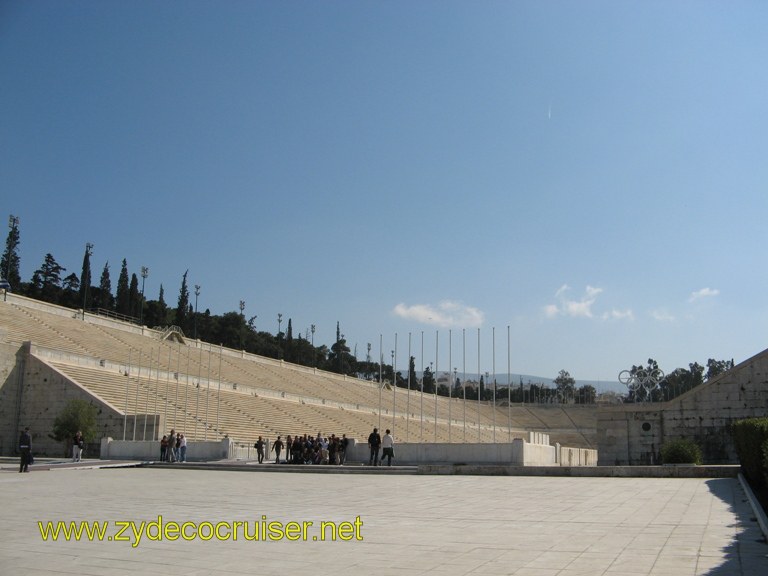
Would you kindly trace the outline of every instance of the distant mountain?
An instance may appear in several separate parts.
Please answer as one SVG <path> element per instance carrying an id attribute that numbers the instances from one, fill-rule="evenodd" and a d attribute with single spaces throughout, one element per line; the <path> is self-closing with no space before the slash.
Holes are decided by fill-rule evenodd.
<path id="1" fill-rule="evenodd" d="M 576 379 L 576 389 L 586 385 L 591 385 L 600 393 L 607 391 L 622 392 L 627 392 L 626 386 L 617 381 L 589 380 L 584 380 Z M 521 380 L 524 388 L 532 384 L 555 388 L 554 380 L 551 378 L 522 374 L 511 373 L 511 385 L 519 387 Z M 497 386 L 507 386 L 507 373 L 497 373 L 496 378 Z M 477 373 L 466 372 L 466 381 L 478 381 L 479 377 Z M 448 376 L 448 371 L 438 371 L 438 379 Z M 463 381 L 463 375 L 460 371 L 456 376 Z M 421 378 L 421 372 L 416 372 L 417 377 Z M 489 374 L 488 381 L 493 380 Z M 485 372 L 482 377 L 485 379 Z"/>

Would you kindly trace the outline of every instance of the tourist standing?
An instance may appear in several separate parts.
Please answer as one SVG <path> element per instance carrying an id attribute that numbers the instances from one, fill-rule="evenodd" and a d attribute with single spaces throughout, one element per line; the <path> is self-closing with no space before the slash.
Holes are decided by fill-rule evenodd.
<path id="1" fill-rule="evenodd" d="M 276 458 L 275 463 L 278 464 L 280 463 L 280 454 L 283 447 L 283 443 L 280 436 L 279 435 L 273 445 L 272 449 L 275 453 L 276 454 Z"/>
<path id="2" fill-rule="evenodd" d="M 339 457 L 340 455 L 340 460 L 339 464 L 344 465 L 346 460 L 348 445 L 349 447 L 349 439 L 345 436 L 347 435 L 343 433 L 339 448 L 340 452 Z"/>
<path id="3" fill-rule="evenodd" d="M 72 462 L 80 462 L 84 446 L 84 439 L 81 431 L 77 431 L 73 438 L 72 455 Z"/>
<path id="4" fill-rule="evenodd" d="M 391 434 L 389 429 L 387 429 L 384 436 L 382 440 L 382 464 L 385 457 L 387 458 L 387 465 L 391 467 L 391 461 L 394 456 L 394 440 Z"/>
<path id="5" fill-rule="evenodd" d="M 29 472 L 28 468 L 30 463 L 32 447 L 31 435 L 28 426 L 21 433 L 19 438 L 20 464 L 19 472 Z"/>
<path id="6" fill-rule="evenodd" d="M 180 458 L 181 462 L 186 462 L 187 439 L 186 438 L 182 433 L 180 436 L 180 443 L 179 441 L 180 449 Z"/>
<path id="7" fill-rule="evenodd" d="M 161 447 L 161 454 L 160 461 L 163 462 L 167 460 L 168 456 L 168 439 L 166 435 L 165 434 L 162 438 L 160 443 Z"/>
<path id="8" fill-rule="evenodd" d="M 379 452 L 381 444 L 381 437 L 379 433 L 377 428 L 374 428 L 372 432 L 368 438 L 368 445 L 370 450 L 370 454 L 369 465 L 378 466 L 379 462 Z"/>
<path id="9" fill-rule="evenodd" d="M 254 445 L 257 451 L 258 462 L 259 464 L 263 463 L 264 455 L 264 451 L 265 443 L 261 436 L 259 436 L 257 441 Z"/>
<path id="10" fill-rule="evenodd" d="M 168 444 L 167 445 L 167 462 L 174 462 L 175 460 L 174 456 L 175 440 L 176 435 L 175 433 L 175 429 L 171 429 L 167 439 Z"/>

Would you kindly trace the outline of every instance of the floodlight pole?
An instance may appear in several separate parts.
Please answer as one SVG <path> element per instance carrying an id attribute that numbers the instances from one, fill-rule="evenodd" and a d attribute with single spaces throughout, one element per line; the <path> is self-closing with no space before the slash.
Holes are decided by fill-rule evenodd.
<path id="1" fill-rule="evenodd" d="M 144 299 L 144 295 L 145 281 L 148 276 L 149 272 L 148 268 L 144 266 L 141 267 L 142 285 L 141 295 L 140 314 L 140 325 L 143 326 L 143 310 L 145 301 Z"/>
<path id="2" fill-rule="evenodd" d="M 195 284 L 194 288 L 195 298 L 195 307 L 194 330 L 194 339 L 197 340 L 197 326 L 198 304 L 198 299 L 200 292 L 200 285 Z"/>
<path id="3" fill-rule="evenodd" d="M 84 297 L 83 306 L 83 312 L 82 317 L 85 321 L 85 315 L 87 303 L 88 287 L 89 286 L 85 286 L 83 290 Z M 86 258 L 88 258 L 88 265 L 90 271 L 90 257 L 92 253 L 92 250 L 94 246 L 92 243 L 88 242 L 86 245 Z"/>

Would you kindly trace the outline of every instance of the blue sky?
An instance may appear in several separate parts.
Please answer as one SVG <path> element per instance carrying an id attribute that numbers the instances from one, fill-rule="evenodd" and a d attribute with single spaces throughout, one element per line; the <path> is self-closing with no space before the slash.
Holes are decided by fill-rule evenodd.
<path id="1" fill-rule="evenodd" d="M 22 278 L 27 281 L 49 251 L 60 264 L 79 274 L 86 241 L 94 244 L 92 263 L 98 274 L 108 260 L 115 285 L 123 257 L 132 273 L 149 266 L 146 295 L 155 299 L 162 282 L 168 303 L 175 304 L 184 270 L 201 289 L 199 307 L 217 314 L 236 310 L 241 299 L 260 329 L 277 332 L 277 313 L 292 319 L 294 333 L 316 324 L 315 342 L 333 342 L 336 323 L 362 358 L 369 341 L 377 358 L 380 336 L 388 359 L 398 333 L 398 367 L 406 365 L 408 333 L 419 365 L 422 330 L 427 364 L 431 361 L 476 371 L 479 327 L 481 370 L 493 370 L 493 329 L 497 375 L 511 371 L 552 378 L 563 368 L 578 379 L 615 380 L 618 372 L 653 356 L 665 371 L 711 358 L 743 360 L 768 346 L 765 247 L 768 243 L 768 66 L 768 5 L 762 2 L 276 2 L 6 1 L 0 2 L 0 188 L 4 212 L 20 217 Z"/>

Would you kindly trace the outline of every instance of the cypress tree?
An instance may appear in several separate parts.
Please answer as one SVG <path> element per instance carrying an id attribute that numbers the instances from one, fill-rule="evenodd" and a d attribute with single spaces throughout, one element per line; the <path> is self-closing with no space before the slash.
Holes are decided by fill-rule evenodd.
<path id="1" fill-rule="evenodd" d="M 116 299 L 116 311 L 121 314 L 126 315 L 130 315 L 130 303 L 129 280 L 126 259 L 123 259 L 120 275 L 118 281 Z"/>
<path id="2" fill-rule="evenodd" d="M 175 324 L 183 330 L 185 330 L 187 321 L 189 304 L 189 293 L 187 283 L 188 270 L 183 274 L 182 283 L 180 289 L 177 308 L 176 309 Z"/>
<path id="3" fill-rule="evenodd" d="M 87 297 L 91 286 L 91 271 L 90 258 L 92 245 L 87 243 L 84 255 L 79 286 L 79 298 L 85 307 L 87 301 Z"/>
<path id="4" fill-rule="evenodd" d="M 11 216 L 11 228 L 7 237 L 5 250 L 0 261 L 0 276 L 6 279 L 10 283 L 12 290 L 20 290 L 21 281 L 19 269 L 20 263 L 20 259 L 18 255 L 18 249 L 20 238 L 18 226 L 18 220 Z"/>

